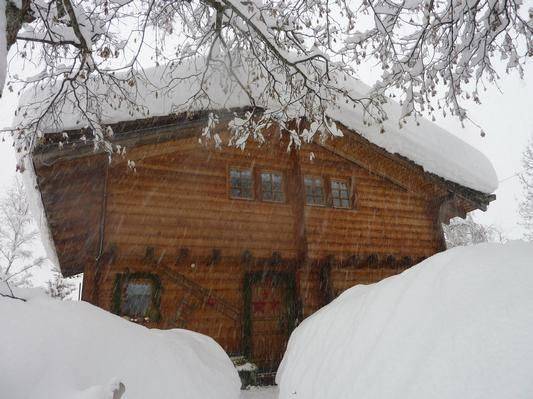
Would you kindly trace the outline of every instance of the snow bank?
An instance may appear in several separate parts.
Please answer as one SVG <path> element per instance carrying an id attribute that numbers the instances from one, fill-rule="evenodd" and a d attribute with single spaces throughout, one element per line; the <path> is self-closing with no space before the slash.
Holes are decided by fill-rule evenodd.
<path id="1" fill-rule="evenodd" d="M 434 256 L 398 276 L 392 277 L 372 285 L 354 287 L 302 323 L 293 333 L 277 377 L 280 388 L 280 399 L 335 399 L 372 398 L 448 399 L 463 398 L 474 399 L 533 398 L 533 243 L 512 242 L 507 244 L 484 244 L 468 247 L 455 248 Z"/>
<path id="2" fill-rule="evenodd" d="M 338 103 L 327 110 L 329 116 L 354 130 L 373 143 L 392 153 L 397 153 L 411 160 L 429 172 L 467 187 L 486 193 L 493 193 L 498 186 L 497 176 L 491 163 L 482 153 L 435 124 L 423 118 L 417 122 L 409 119 L 401 130 L 398 123 L 402 111 L 400 105 L 392 100 L 383 107 L 390 119 L 384 123 L 385 133 L 380 133 L 381 125 L 363 125 L 364 113 L 361 106 L 354 108 L 351 103 L 347 105 L 344 96 L 339 96 Z M 201 89 L 210 97 L 191 102 L 191 96 L 199 91 L 199 78 L 176 80 L 175 76 L 184 77 L 197 75 L 204 66 L 201 57 L 183 64 L 171 73 L 167 65 L 143 70 L 143 77 L 130 87 L 126 82 L 121 88 L 137 106 L 127 101 L 118 100 L 116 94 L 107 82 L 95 81 L 91 83 L 93 92 L 99 95 L 99 101 L 83 105 L 90 111 L 94 112 L 102 123 L 109 124 L 155 116 L 161 116 L 188 111 L 228 109 L 250 105 L 249 97 L 241 90 L 232 77 L 215 70 L 207 78 L 208 84 Z M 53 97 L 54 87 L 39 84 L 29 88 L 22 94 L 20 102 L 21 109 L 15 119 L 14 126 L 19 126 L 41 114 Z M 87 124 L 72 98 L 63 105 L 61 114 L 41 120 L 41 131 L 52 132 L 82 128 Z M 244 67 L 233 71 L 255 96 L 257 105 L 269 109 L 286 108 L 286 104 L 277 103 L 264 93 L 264 80 Z M 345 88 L 352 98 L 364 98 L 370 89 L 367 85 L 349 76 L 338 77 L 338 85 Z M 304 114 L 303 105 L 295 102 L 289 106 L 288 114 L 296 118 Z"/>
<path id="3" fill-rule="evenodd" d="M 240 381 L 233 364 L 221 347 L 209 337 L 186 330 L 151 330 L 129 322 L 84 302 L 59 301 L 35 294 L 35 290 L 25 290 L 23 296 L 31 298 L 25 303 L 17 300 L 0 297 L 0 397 L 12 399 L 112 399 L 110 392 L 122 382 L 126 389 L 123 399 L 180 399 L 237 399 L 240 392 Z"/>

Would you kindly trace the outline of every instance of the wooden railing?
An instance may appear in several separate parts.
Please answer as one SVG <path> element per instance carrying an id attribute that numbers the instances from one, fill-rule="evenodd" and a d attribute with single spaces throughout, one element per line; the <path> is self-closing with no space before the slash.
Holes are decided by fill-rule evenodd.
<path id="1" fill-rule="evenodd" d="M 241 315 L 240 311 L 232 304 L 219 296 L 213 293 L 212 290 L 203 287 L 180 273 L 168 269 L 160 265 L 158 268 L 160 272 L 172 280 L 187 291 L 180 304 L 185 312 L 191 311 L 200 306 L 206 306 L 210 307 L 229 318 L 236 321 L 240 321 Z"/>

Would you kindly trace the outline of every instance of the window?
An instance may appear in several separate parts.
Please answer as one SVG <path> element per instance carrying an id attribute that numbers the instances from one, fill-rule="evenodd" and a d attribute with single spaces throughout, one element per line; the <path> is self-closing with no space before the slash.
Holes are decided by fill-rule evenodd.
<path id="1" fill-rule="evenodd" d="M 350 195 L 348 182 L 344 180 L 331 180 L 331 193 L 332 203 L 333 207 L 338 208 L 350 208 Z"/>
<path id="2" fill-rule="evenodd" d="M 262 199 L 265 201 L 282 202 L 286 199 L 284 197 L 283 187 L 282 174 L 278 172 L 261 172 L 261 187 Z"/>
<path id="3" fill-rule="evenodd" d="M 252 169 L 246 169 L 230 168 L 230 194 L 232 198 L 253 199 L 253 190 Z"/>
<path id="4" fill-rule="evenodd" d="M 309 205 L 325 205 L 324 190 L 323 185 L 323 181 L 321 177 L 317 177 L 305 176 L 304 178 L 304 182 L 306 193 L 306 203 Z"/>
<path id="5" fill-rule="evenodd" d="M 146 317 L 150 310 L 152 304 L 153 292 L 153 285 L 149 282 L 137 281 L 127 282 L 124 292 L 121 309 L 121 314 L 127 316 L 134 318 L 139 317 Z"/>

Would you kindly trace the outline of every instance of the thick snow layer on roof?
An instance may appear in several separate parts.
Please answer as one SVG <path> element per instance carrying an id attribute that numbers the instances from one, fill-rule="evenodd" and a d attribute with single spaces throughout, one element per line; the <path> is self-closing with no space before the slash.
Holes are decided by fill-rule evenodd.
<path id="1" fill-rule="evenodd" d="M 392 153 L 396 153 L 423 167 L 426 171 L 467 187 L 486 193 L 493 193 L 498 186 L 497 177 L 491 162 L 480 152 L 452 134 L 425 119 L 420 119 L 418 124 L 411 119 L 401 130 L 398 123 L 402 108 L 392 100 L 384 106 L 389 118 L 384 124 L 385 132 L 380 134 L 381 125 L 363 125 L 363 111 L 361 107 L 355 109 L 341 98 L 338 104 L 327 111 L 329 116 L 354 130 L 373 143 Z M 122 88 L 141 106 L 133 106 L 127 102 L 117 100 L 107 84 L 93 83 L 93 91 L 101 96 L 99 101 L 86 107 L 94 110 L 103 123 L 109 124 L 118 122 L 187 111 L 218 110 L 251 105 L 249 98 L 231 78 L 216 70 L 205 80 L 209 83 L 203 87 L 210 100 L 191 101 L 191 96 L 199 90 L 199 79 L 174 80 L 172 76 L 191 76 L 203 65 L 196 60 L 182 64 L 179 71 L 169 73 L 168 68 L 160 67 L 149 69 L 144 72 L 146 78 L 132 86 L 125 83 Z M 36 86 L 25 91 L 20 102 L 23 107 L 15 120 L 15 126 L 23 124 L 36 115 L 47 105 L 47 100 L 52 98 L 53 88 Z M 73 101 L 66 101 L 60 115 L 55 115 L 55 121 L 45 117 L 40 126 L 44 132 L 60 131 L 80 128 L 87 125 Z M 268 109 L 275 109 L 278 105 L 263 92 L 262 80 L 253 74 L 235 70 L 253 93 L 258 93 L 256 104 Z M 363 98 L 370 88 L 365 84 L 351 77 L 343 77 L 342 84 L 354 98 Z M 301 104 L 293 104 L 289 113 L 295 117 L 303 115 Z"/>
<path id="2" fill-rule="evenodd" d="M 372 285 L 359 285 L 349 289 L 331 303 L 307 319 L 293 332 L 277 376 L 281 399 L 349 399 L 359 397 L 367 399 L 425 398 L 440 399 L 468 398 L 472 399 L 533 398 L 533 348 L 531 341 L 533 334 L 533 266 L 533 243 L 511 242 L 506 244 L 487 244 L 455 248 L 436 255 L 401 274 Z"/>
<path id="3" fill-rule="evenodd" d="M 16 291 L 28 302 L 0 297 L 0 313 L 2 320 L 0 327 L 0 397 L 7 399 L 111 399 L 111 392 L 121 381 L 125 387 L 124 399 L 146 399 L 150 398 L 167 399 L 235 399 L 239 397 L 241 383 L 233 364 L 221 347 L 209 337 L 188 330 L 151 330 L 127 321 L 84 302 L 59 301 L 36 293 L 36 289 Z"/>

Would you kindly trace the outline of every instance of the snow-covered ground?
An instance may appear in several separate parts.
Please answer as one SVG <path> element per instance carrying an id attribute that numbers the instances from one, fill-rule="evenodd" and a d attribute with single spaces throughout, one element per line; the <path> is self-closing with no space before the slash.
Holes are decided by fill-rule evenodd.
<path id="1" fill-rule="evenodd" d="M 253 388 L 242 392 L 235 368 L 223 350 L 211 338 L 185 330 L 148 330 L 83 302 L 63 302 L 47 298 L 37 290 L 18 291 L 28 302 L 0 297 L 0 398 L 19 399 L 111 399 L 111 393 L 121 382 L 127 387 L 123 399 L 167 398 L 192 399 L 351 399 L 355 398 L 376 399 L 400 398 L 421 399 L 531 399 L 533 393 L 533 243 L 512 242 L 507 244 L 488 244 L 455 248 L 434 256 L 401 274 L 372 285 L 354 287 L 306 320 L 294 331 L 277 378 L 280 387 Z"/>
<path id="2" fill-rule="evenodd" d="M 240 399 L 277 399 L 279 391 L 277 386 L 270 387 L 251 387 L 250 389 L 241 391 Z"/>
<path id="3" fill-rule="evenodd" d="M 42 292 L 35 289 L 19 291 L 20 296 L 28 298 L 27 302 L 0 297 L 0 399 L 112 399 L 111 392 L 122 381 L 126 389 L 123 399 L 171 398 L 196 399 L 237 399 L 240 394 L 240 381 L 232 362 L 220 346 L 209 337 L 186 330 L 150 330 L 122 319 L 87 303 L 54 300 L 44 296 Z"/>
<path id="4" fill-rule="evenodd" d="M 373 398 L 448 399 L 462 398 L 475 399 L 528 399 L 533 397 L 533 243 L 512 242 L 505 244 L 487 244 L 455 248 L 436 255 L 401 274 L 373 285 L 354 287 L 306 320 L 293 333 L 277 377 L 280 388 L 280 399 L 334 399 Z"/>

